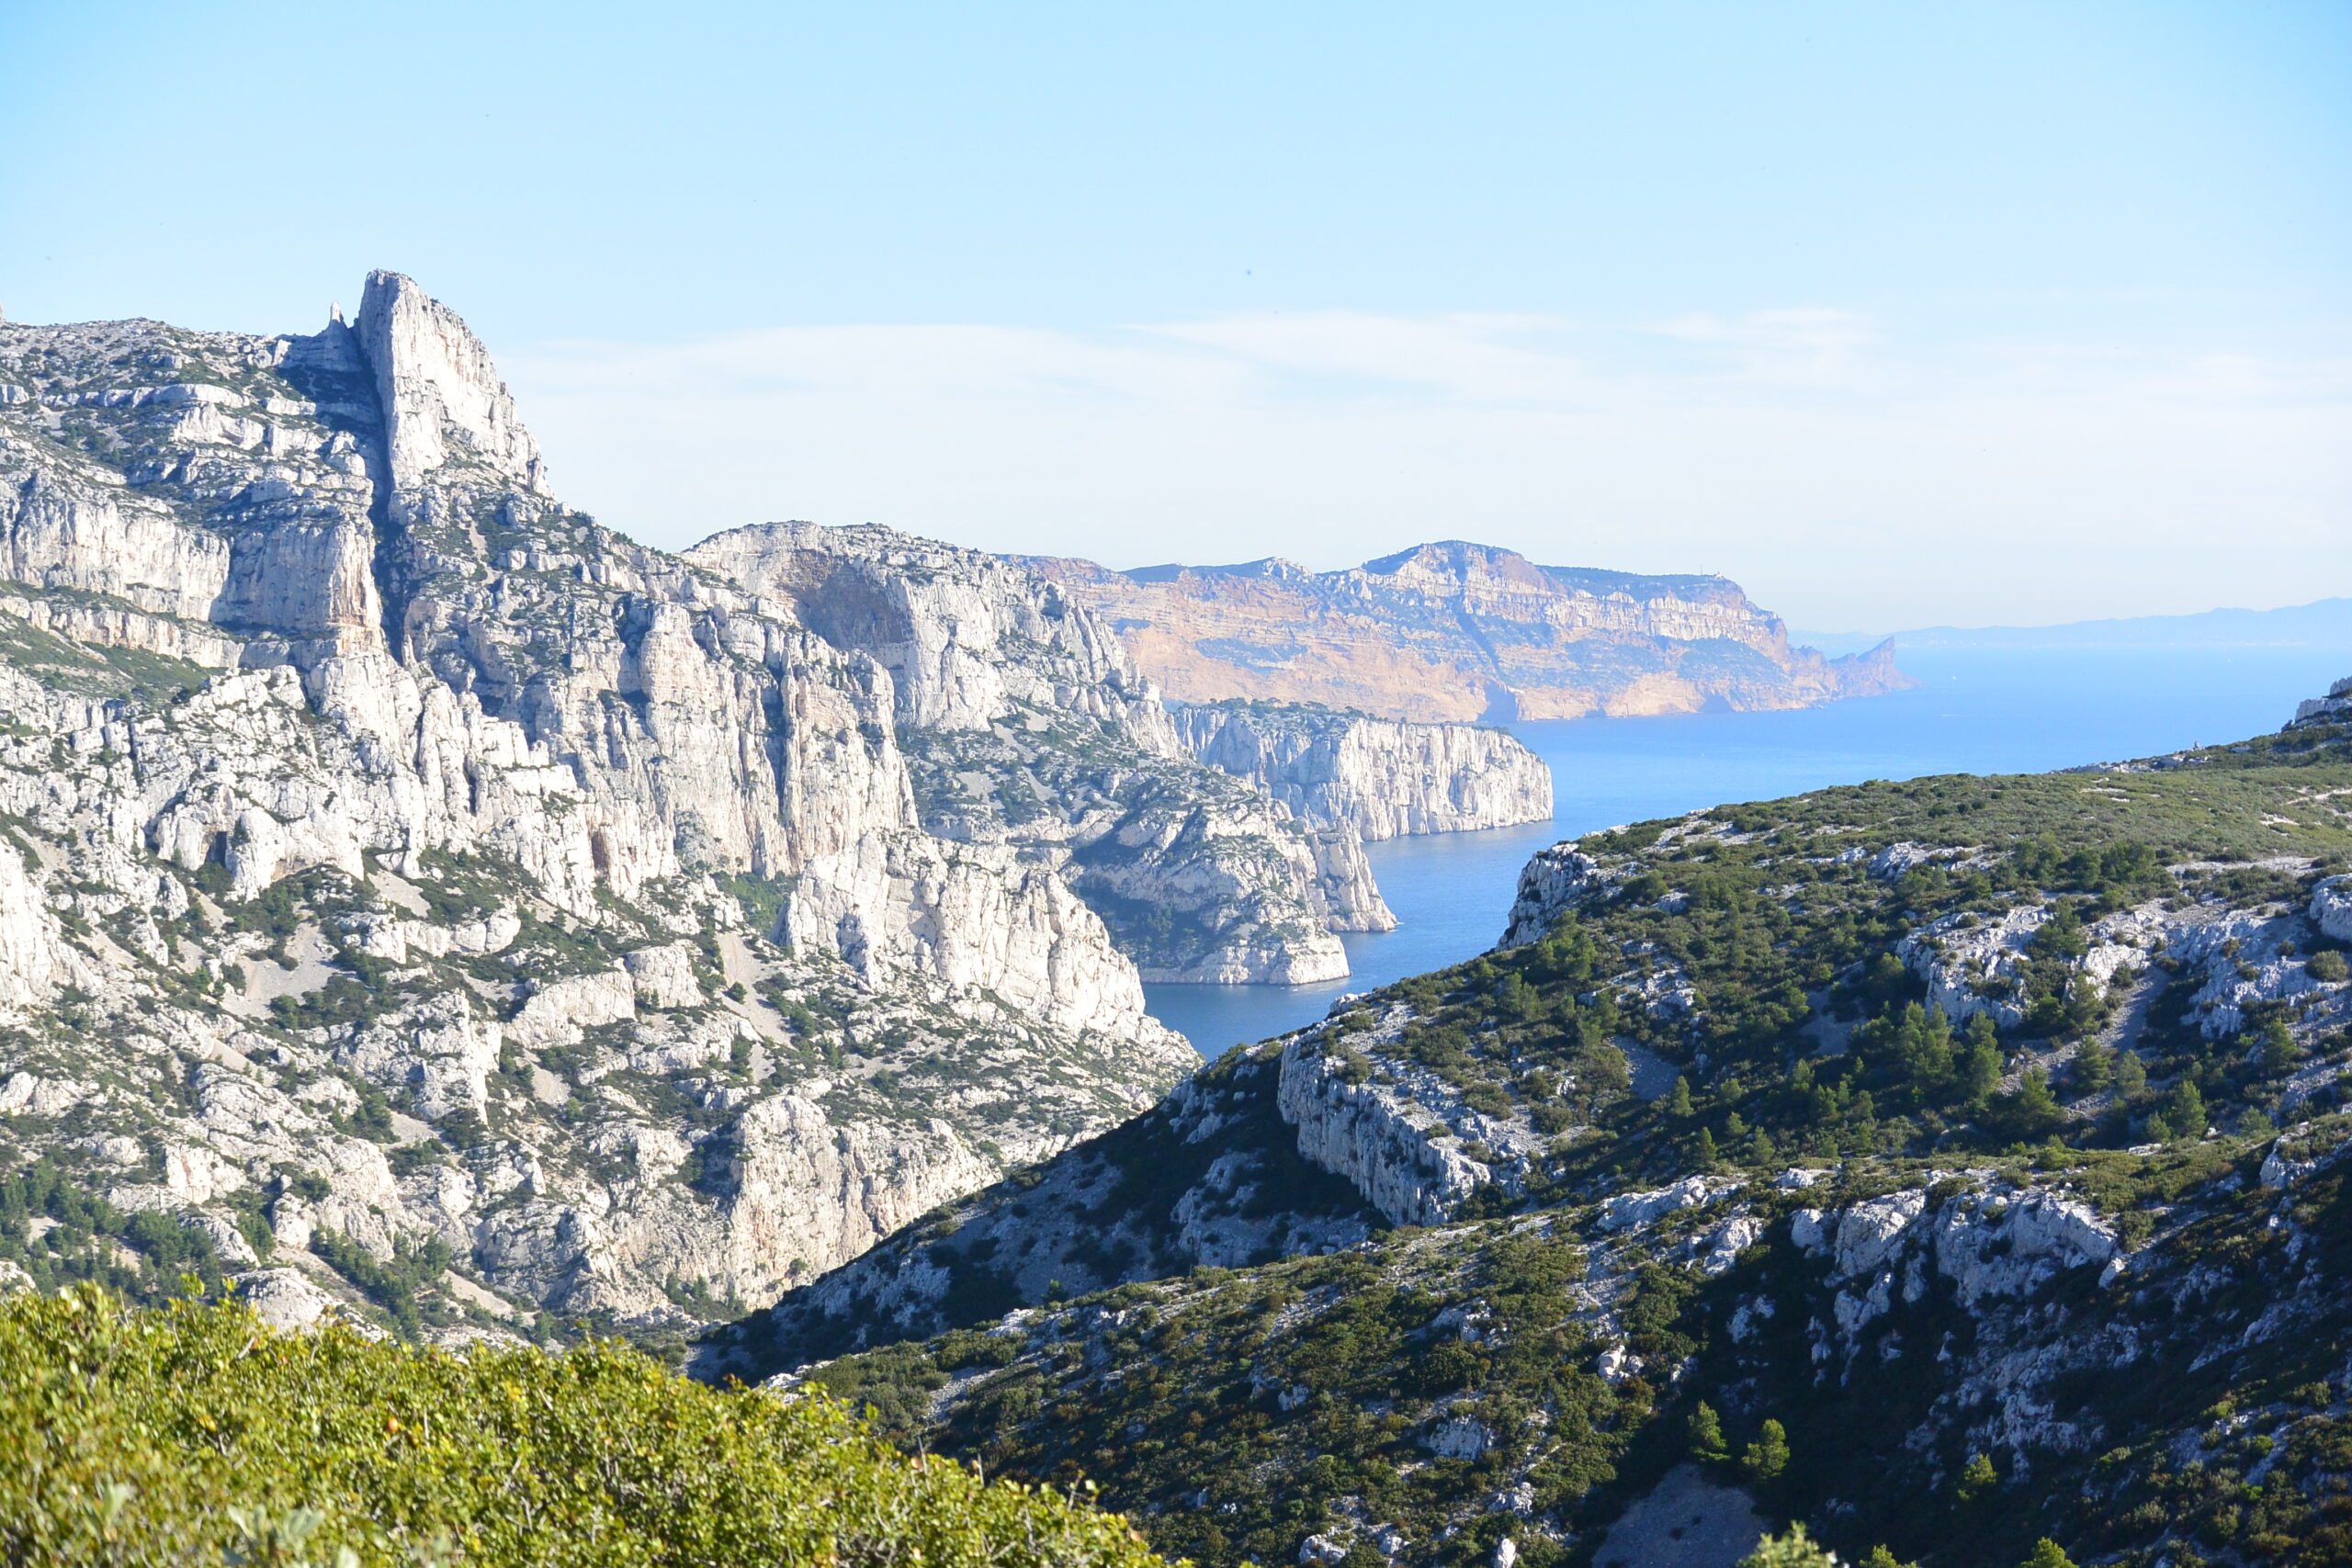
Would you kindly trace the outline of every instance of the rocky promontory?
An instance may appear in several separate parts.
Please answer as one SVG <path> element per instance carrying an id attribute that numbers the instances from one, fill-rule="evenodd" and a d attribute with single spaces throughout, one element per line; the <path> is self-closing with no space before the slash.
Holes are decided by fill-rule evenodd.
<path id="1" fill-rule="evenodd" d="M 1430 723 L 1659 715 L 1719 706 L 1743 711 L 1792 708 L 1908 687 L 1889 645 L 1836 660 L 1790 643 L 1785 626 L 1724 577 L 1656 576 L 1539 565 L 1511 551 L 1457 540 L 1426 545 L 1340 571 L 1315 572 L 1278 557 L 1234 566 L 1162 566 L 1117 572 L 1083 559 L 1038 558 L 1027 562 L 1113 625 L 1141 669 L 1179 702 L 1212 703 L 1229 698 L 1319 705 L 1396 719 Z"/>
<path id="2" fill-rule="evenodd" d="M 1413 834 L 1471 830 L 1549 819 L 1554 807 L 1550 768 L 1506 730 L 1468 725 L 1406 723 L 1306 705 L 1228 702 L 1175 705 L 1175 732 L 1194 755 L 1231 773 L 1254 780 L 1297 816 L 1329 825 L 1350 827 L 1366 842 Z"/>

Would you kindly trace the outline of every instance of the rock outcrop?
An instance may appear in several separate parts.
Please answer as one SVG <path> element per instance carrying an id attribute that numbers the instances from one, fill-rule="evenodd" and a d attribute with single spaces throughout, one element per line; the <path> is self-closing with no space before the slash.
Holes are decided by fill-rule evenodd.
<path id="1" fill-rule="evenodd" d="M 1499 947 L 1515 947 L 1540 940 L 1562 916 L 1605 894 L 1612 882 L 1592 857 L 1579 852 L 1574 840 L 1565 840 L 1537 852 L 1523 865 Z"/>
<path id="2" fill-rule="evenodd" d="M 1297 1128 L 1298 1152 L 1307 1162 L 1347 1180 L 1392 1224 L 1432 1224 L 1449 1218 L 1474 1191 L 1494 1176 L 1489 1166 L 1466 1156 L 1448 1121 L 1419 1104 L 1411 1094 L 1365 1080 L 1354 1082 L 1344 1059 L 1323 1054 L 1313 1039 L 1300 1039 L 1284 1045 L 1280 1060 L 1276 1104 L 1283 1120 Z"/>
<path id="3" fill-rule="evenodd" d="M 1451 540 L 1421 547 L 1342 571 L 1315 573 L 1278 558 L 1230 567 L 1161 567 L 1118 572 L 1080 559 L 1035 558 L 1028 562 L 1117 627 L 1138 665 L 1179 702 L 1211 703 L 1231 698 L 1312 704 L 1424 724 L 1690 712 L 1713 704 L 1746 710 L 1795 707 L 1907 687 L 1889 645 L 1839 660 L 1789 644 L 1785 626 L 1721 577 L 1655 577 L 1537 565 L 1510 551 Z"/>
<path id="4" fill-rule="evenodd" d="M 2352 675 L 2333 682 L 2325 696 L 2303 701 L 2285 728 L 2289 729 L 2352 724 Z"/>
<path id="5" fill-rule="evenodd" d="M 1508 731 L 1465 725 L 1411 724 L 1300 705 L 1228 702 L 1178 705 L 1172 714 L 1178 737 L 1195 756 L 1230 773 L 1255 780 L 1295 815 L 1322 825 L 1351 828 L 1366 842 L 1405 835 L 1464 831 L 1549 819 L 1554 807 L 1550 768 Z"/>

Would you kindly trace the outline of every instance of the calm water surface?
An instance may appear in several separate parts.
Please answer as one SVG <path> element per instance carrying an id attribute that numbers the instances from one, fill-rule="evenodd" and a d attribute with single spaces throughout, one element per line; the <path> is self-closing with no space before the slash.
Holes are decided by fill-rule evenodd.
<path id="1" fill-rule="evenodd" d="M 1902 667 L 1924 683 L 1919 690 L 1796 712 L 1525 723 L 1513 730 L 1554 769 L 1556 810 L 1553 821 L 1477 833 L 1411 837 L 1367 847 L 1377 879 L 1401 926 L 1396 932 L 1344 937 L 1354 975 L 1326 987 L 1152 985 L 1146 987 L 1149 1010 L 1210 1056 L 1321 1018 L 1336 997 L 1456 963 L 1488 948 L 1499 935 L 1521 864 L 1552 841 L 1617 824 L 1873 778 L 1897 780 L 1936 773 L 2026 772 L 2145 755 L 2273 730 L 2306 698 L 2352 671 L 2352 646 L 2153 649 L 1924 649 L 1902 654 Z"/>

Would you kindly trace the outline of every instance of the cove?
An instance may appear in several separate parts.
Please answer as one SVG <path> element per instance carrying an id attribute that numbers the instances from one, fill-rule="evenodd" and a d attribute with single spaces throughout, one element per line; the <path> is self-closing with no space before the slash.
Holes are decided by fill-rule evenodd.
<path id="1" fill-rule="evenodd" d="M 1510 728 L 1553 768 L 1556 810 L 1551 821 L 1476 833 L 1417 836 L 1366 846 L 1374 874 L 1401 926 L 1393 932 L 1344 936 L 1353 976 L 1319 987 L 1147 985 L 1148 1010 L 1210 1056 L 1319 1019 L 1337 998 L 1463 961 L 1489 947 L 1500 934 L 1521 867 L 1532 852 L 1558 840 L 1619 824 L 1871 779 L 1901 780 L 1939 773 L 2032 772 L 2154 754 L 2275 730 L 2301 700 L 2352 670 L 2352 646 L 2082 647 L 2055 642 L 2039 647 L 1928 648 L 1901 653 L 1901 667 L 1922 682 L 1918 689 L 1805 710 L 1523 723 Z"/>

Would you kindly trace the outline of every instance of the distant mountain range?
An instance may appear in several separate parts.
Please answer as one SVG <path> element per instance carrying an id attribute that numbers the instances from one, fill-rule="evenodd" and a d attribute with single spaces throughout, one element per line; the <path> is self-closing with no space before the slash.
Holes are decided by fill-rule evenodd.
<path id="1" fill-rule="evenodd" d="M 1432 722 L 1657 715 L 1706 709 L 1782 710 L 1909 686 L 1886 648 L 1834 658 L 1792 644 L 1784 623 L 1721 576 L 1653 576 L 1539 565 L 1511 551 L 1459 540 L 1421 546 L 1343 570 L 1317 573 L 1279 557 L 1230 566 L 1164 566 L 1117 571 L 1080 558 L 1020 558 L 1114 626 L 1135 661 L 1177 701 L 1265 700 L 1325 704 L 1395 719 Z"/>
<path id="2" fill-rule="evenodd" d="M 2352 597 L 2333 597 L 2299 605 L 2262 611 L 2225 608 L 2195 614 L 2095 620 L 2041 626 L 1929 627 L 1892 633 L 1795 632 L 1790 635 L 1828 654 L 1853 653 L 1892 641 L 1896 649 L 1940 648 L 2026 649 L 2044 647 L 2122 649 L 2208 646 L 2352 647 Z"/>

